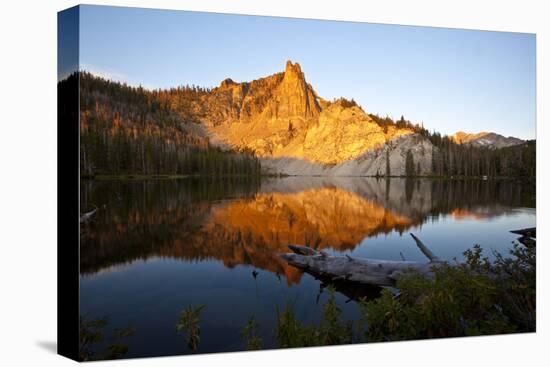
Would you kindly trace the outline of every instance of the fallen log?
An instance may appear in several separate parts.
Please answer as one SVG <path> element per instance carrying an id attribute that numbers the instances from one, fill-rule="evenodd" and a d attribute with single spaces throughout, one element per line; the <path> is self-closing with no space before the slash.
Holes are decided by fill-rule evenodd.
<path id="1" fill-rule="evenodd" d="M 342 281 L 353 282 L 361 284 L 379 286 L 394 286 L 397 279 L 400 275 L 407 271 L 414 270 L 429 276 L 433 274 L 432 269 L 445 263 L 436 256 L 424 245 L 420 239 L 411 233 L 412 237 L 421 251 L 430 261 L 425 263 L 413 261 L 398 261 L 382 260 L 350 257 L 349 255 L 341 256 L 331 256 L 323 251 L 318 251 L 305 246 L 293 245 L 288 246 L 293 253 L 280 254 L 281 258 L 293 266 L 303 270 L 319 278 L 330 279 L 334 281 Z"/>

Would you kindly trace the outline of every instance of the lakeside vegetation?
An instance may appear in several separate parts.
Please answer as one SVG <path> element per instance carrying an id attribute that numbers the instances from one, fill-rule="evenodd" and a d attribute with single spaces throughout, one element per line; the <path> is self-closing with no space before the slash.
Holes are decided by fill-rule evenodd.
<path id="1" fill-rule="evenodd" d="M 388 341 L 530 332 L 536 331 L 536 273 L 535 246 L 526 247 L 516 243 L 508 256 L 496 253 L 496 260 L 491 262 L 484 256 L 481 247 L 477 245 L 463 253 L 466 259 L 465 263 L 449 264 L 435 269 L 433 277 L 411 271 L 401 276 L 396 283 L 397 290 L 383 289 L 380 296 L 371 300 L 363 298 L 356 300 L 360 305 L 361 319 L 355 322 L 341 319 L 341 310 L 336 301 L 337 284 L 328 285 L 329 296 L 323 307 L 323 315 L 319 323 L 305 324 L 299 321 L 296 313 L 288 303 L 283 310 L 276 309 L 276 326 L 273 332 L 277 348 L 288 348 Z M 252 315 L 241 331 L 243 347 L 248 350 L 257 350 L 265 348 L 259 332 L 260 325 Z M 189 347 L 193 351 L 199 350 L 199 344 L 195 344 L 198 326 L 196 322 L 186 322 Z M 182 314 L 194 314 L 190 319 L 199 320 L 205 305 L 189 306 Z"/>
<path id="2" fill-rule="evenodd" d="M 459 144 L 453 141 L 451 137 L 443 135 L 435 131 L 431 132 L 421 124 L 415 124 L 401 116 L 399 120 L 395 121 L 388 117 L 381 117 L 374 114 L 368 115 L 380 126 L 385 129 L 393 124 L 399 128 L 407 128 L 429 139 L 433 145 L 432 172 L 428 176 L 439 177 L 462 177 L 466 178 L 477 177 L 534 179 L 536 174 L 536 140 L 531 140 L 515 146 L 500 148 L 480 147 L 468 144 Z M 415 163 L 412 155 L 409 151 L 406 158 L 406 176 L 410 177 L 419 176 L 425 176 L 425 174 L 419 175 L 419 169 Z M 391 176 L 391 171 L 389 165 L 389 158 L 387 158 L 386 176 Z"/>
<path id="3" fill-rule="evenodd" d="M 78 357 L 80 361 L 88 361 L 108 359 L 117 359 L 123 357 L 128 352 L 127 339 L 135 335 L 135 328 L 131 327 L 127 327 L 120 329 L 115 329 L 111 336 L 106 336 L 106 328 L 109 323 L 109 318 L 105 316 L 99 318 L 91 319 L 85 315 L 81 315 L 79 319 L 79 352 Z M 104 348 L 98 351 L 100 345 Z"/>
<path id="4" fill-rule="evenodd" d="M 536 331 L 536 245 L 525 246 L 516 242 L 507 256 L 494 252 L 495 260 L 491 262 L 484 254 L 480 246 L 476 245 L 464 252 L 465 263 L 452 262 L 434 269 L 432 276 L 412 271 L 406 272 L 398 278 L 395 288 L 383 288 L 378 296 L 368 299 L 361 296 L 353 299 L 359 306 L 360 318 L 354 321 L 344 319 L 335 294 L 347 285 L 338 281 L 324 285 L 328 293 L 320 320 L 312 323 L 302 323 L 291 303 L 287 301 L 282 309 L 275 307 L 274 317 L 273 342 L 267 342 L 262 338 L 261 325 L 252 314 L 239 331 L 243 350 L 252 350 L 352 344 L 357 343 L 407 340 L 532 332 Z M 125 356 L 130 351 L 126 340 L 136 334 L 136 328 L 127 327 L 107 333 L 109 319 L 105 317 L 90 319 L 83 315 L 80 320 L 80 360 L 117 359 Z M 175 323 L 176 333 L 183 334 L 182 347 L 193 353 L 201 352 L 201 325 L 209 305 L 188 305 L 182 309 Z"/>

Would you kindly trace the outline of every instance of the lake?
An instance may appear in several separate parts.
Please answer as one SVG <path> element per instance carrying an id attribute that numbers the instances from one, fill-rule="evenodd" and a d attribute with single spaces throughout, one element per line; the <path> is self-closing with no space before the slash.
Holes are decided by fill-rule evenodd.
<path id="1" fill-rule="evenodd" d="M 323 305 L 328 296 L 318 280 L 284 263 L 277 255 L 287 251 L 287 244 L 303 244 L 335 254 L 393 260 L 426 260 L 409 235 L 414 232 L 441 259 L 462 261 L 464 251 L 479 243 L 489 258 L 496 250 L 506 255 L 516 237 L 509 230 L 535 226 L 535 186 L 513 181 L 495 180 L 385 179 L 365 178 L 287 177 L 283 178 L 243 179 L 106 180 L 81 182 L 81 212 L 100 207 L 95 219 L 82 228 L 80 251 L 80 309 L 86 320 L 107 317 L 107 324 L 103 327 L 104 341 L 90 347 L 99 353 L 115 341 L 116 329 L 132 327 L 136 333 L 120 342 L 128 346 L 127 357 L 144 357 L 183 354 L 191 354 L 183 334 L 177 334 L 175 326 L 181 310 L 190 305 L 205 305 L 202 316 L 199 353 L 244 350 L 241 330 L 253 315 L 260 325 L 260 333 L 266 348 L 275 346 L 274 333 L 277 311 L 289 303 L 302 323 L 313 323 L 320 319 Z M 353 291 L 339 290 L 335 296 L 345 319 L 358 320 L 359 312 Z M 375 297 L 377 292 L 367 292 L 368 297 Z"/>

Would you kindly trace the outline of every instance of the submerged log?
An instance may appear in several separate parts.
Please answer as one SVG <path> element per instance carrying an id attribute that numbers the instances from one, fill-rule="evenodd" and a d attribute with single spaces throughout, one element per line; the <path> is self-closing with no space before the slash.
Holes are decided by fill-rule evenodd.
<path id="1" fill-rule="evenodd" d="M 293 253 L 280 254 L 281 258 L 288 262 L 292 266 L 299 268 L 317 277 L 332 279 L 334 281 L 345 281 L 377 286 L 394 286 L 398 277 L 405 272 L 410 270 L 414 270 L 426 275 L 432 275 L 433 268 L 441 265 L 445 263 L 436 256 L 415 236 L 411 234 L 417 245 L 424 255 L 430 260 L 426 263 L 411 261 L 393 261 L 350 257 L 349 255 L 341 256 L 331 256 L 324 252 L 315 250 L 306 246 L 294 245 L 287 246 Z"/>
<path id="2" fill-rule="evenodd" d="M 524 237 L 529 237 L 536 238 L 536 227 L 532 227 L 534 228 L 527 228 L 516 230 L 512 230 L 509 232 L 516 234 L 518 234 Z"/>
<path id="3" fill-rule="evenodd" d="M 536 246 L 536 227 L 532 227 L 534 228 L 528 228 L 516 230 L 512 230 L 509 232 L 520 235 L 518 239 L 518 241 L 527 247 L 532 247 Z"/>

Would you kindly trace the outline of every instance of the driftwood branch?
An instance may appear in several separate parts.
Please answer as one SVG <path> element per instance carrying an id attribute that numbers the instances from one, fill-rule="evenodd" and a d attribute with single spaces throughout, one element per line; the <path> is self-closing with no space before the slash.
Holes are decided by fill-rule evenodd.
<path id="1" fill-rule="evenodd" d="M 436 262 L 440 261 L 438 257 L 433 254 L 422 242 L 421 240 L 412 233 L 410 233 L 411 236 L 415 241 L 417 245 L 421 251 L 430 261 L 431 262 Z"/>
<path id="2" fill-rule="evenodd" d="M 94 210 L 85 213 L 80 216 L 80 224 L 86 223 L 87 222 L 95 215 L 98 210 L 98 209 L 96 206 Z"/>
<path id="3" fill-rule="evenodd" d="M 287 246 L 294 252 L 279 255 L 291 265 L 301 269 L 315 276 L 334 281 L 338 281 L 353 282 L 361 284 L 380 286 L 394 286 L 397 279 L 400 275 L 409 270 L 415 270 L 423 274 L 431 275 L 434 266 L 438 266 L 444 263 L 427 248 L 417 237 L 412 235 L 421 251 L 431 260 L 426 263 L 411 261 L 394 261 L 359 258 L 350 257 L 349 255 L 341 256 L 331 256 L 325 253 L 305 246 L 293 245 Z"/>

